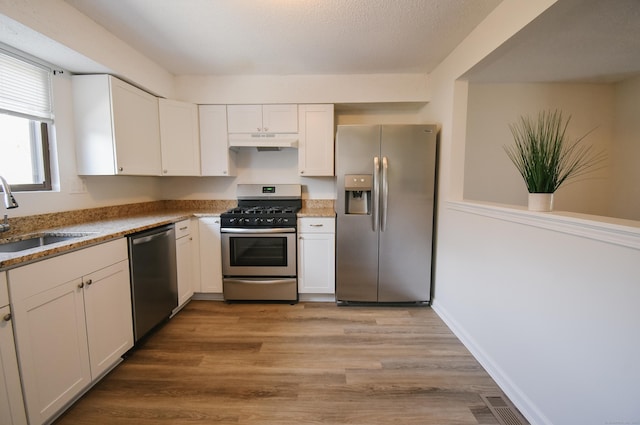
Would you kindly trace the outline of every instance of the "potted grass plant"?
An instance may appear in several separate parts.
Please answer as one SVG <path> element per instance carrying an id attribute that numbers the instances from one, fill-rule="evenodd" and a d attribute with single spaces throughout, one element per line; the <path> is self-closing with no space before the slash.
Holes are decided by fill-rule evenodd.
<path id="1" fill-rule="evenodd" d="M 571 117 L 564 119 L 560 111 L 541 111 L 536 119 L 526 116 L 521 116 L 519 121 L 509 126 L 514 139 L 514 145 L 504 147 L 506 154 L 513 163 L 523 178 L 529 193 L 529 200 L 528 209 L 534 211 L 551 211 L 553 207 L 553 195 L 561 185 L 569 180 L 575 179 L 593 171 L 605 160 L 605 153 L 596 151 L 593 146 L 585 144 L 584 140 L 591 131 L 574 140 L 569 140 L 566 133 Z"/>

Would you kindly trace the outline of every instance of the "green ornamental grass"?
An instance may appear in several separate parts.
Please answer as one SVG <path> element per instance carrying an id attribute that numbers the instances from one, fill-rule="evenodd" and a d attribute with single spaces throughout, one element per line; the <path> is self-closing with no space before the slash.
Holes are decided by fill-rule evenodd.
<path id="1" fill-rule="evenodd" d="M 606 159 L 604 152 L 596 152 L 592 145 L 586 145 L 582 142 L 591 131 L 573 141 L 567 141 L 566 132 L 571 116 L 565 121 L 560 111 L 540 111 L 536 120 L 526 117 L 520 117 L 520 121 L 509 126 L 514 138 L 515 144 L 511 146 L 504 146 L 505 152 L 523 177 L 529 193 L 554 193 L 565 181 L 577 178 L 593 171 Z"/>

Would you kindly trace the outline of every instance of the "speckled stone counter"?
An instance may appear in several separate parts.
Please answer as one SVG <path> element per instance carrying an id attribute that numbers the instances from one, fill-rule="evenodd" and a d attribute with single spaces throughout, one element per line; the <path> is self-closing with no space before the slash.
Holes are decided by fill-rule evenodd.
<path id="1" fill-rule="evenodd" d="M 302 208 L 298 213 L 298 217 L 335 217 L 334 202 L 333 200 L 303 200 L 303 204 Z"/>
<path id="2" fill-rule="evenodd" d="M 13 252 L 0 252 L 0 270 L 8 269 L 59 254 L 125 236 L 154 227 L 176 222 L 195 216 L 215 216 L 236 205 L 236 201 L 159 201 L 152 202 L 73 211 L 14 218 L 10 219 L 11 231 L 1 235 L 0 243 L 24 239 L 44 233 L 60 235 L 74 235 L 78 236 L 68 240 L 34 248 Z"/>
<path id="3" fill-rule="evenodd" d="M 11 231 L 1 234 L 0 243 L 24 239 L 44 233 L 60 235 L 73 235 L 77 237 L 64 241 L 11 253 L 0 252 L 0 270 L 8 269 L 59 254 L 125 236 L 154 227 L 177 222 L 191 217 L 218 216 L 223 212 L 237 205 L 236 200 L 182 200 L 178 201 L 157 201 L 54 213 L 23 217 L 10 218 Z M 303 200 L 303 209 L 297 214 L 301 217 L 335 217 L 334 200 Z"/>

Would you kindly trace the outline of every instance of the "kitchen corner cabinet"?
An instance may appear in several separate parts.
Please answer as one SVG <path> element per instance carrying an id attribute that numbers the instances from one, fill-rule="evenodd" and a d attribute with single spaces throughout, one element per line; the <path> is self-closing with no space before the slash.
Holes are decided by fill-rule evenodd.
<path id="1" fill-rule="evenodd" d="M 110 75 L 77 75 L 72 77 L 74 118 L 75 117 L 77 165 L 78 175 L 161 175 L 161 156 L 158 99 L 154 96 L 145 92 Z"/>
<path id="2" fill-rule="evenodd" d="M 6 274 L 5 272 L 0 272 L 0 424 L 13 425 L 26 425 L 27 421 L 22 394 L 20 379 L 13 334 L 11 310 L 10 311 Z"/>
<path id="3" fill-rule="evenodd" d="M 162 176 L 200 176 L 200 148 L 198 114 L 198 106 L 194 104 L 161 98 L 159 102 L 159 115 Z"/>
<path id="4" fill-rule="evenodd" d="M 296 104 L 269 104 L 265 105 L 227 105 L 228 121 L 228 133 L 298 133 L 298 109 Z"/>
<path id="5" fill-rule="evenodd" d="M 298 291 L 302 294 L 308 293 L 315 294 L 335 294 L 335 219 L 326 217 L 303 217 L 298 220 Z"/>
<path id="6" fill-rule="evenodd" d="M 193 284 L 194 277 L 193 260 L 193 240 L 191 228 L 191 220 L 184 220 L 175 224 L 176 248 L 177 277 L 178 295 L 178 306 L 175 311 L 180 309 L 190 300 L 194 293 Z"/>
<path id="7" fill-rule="evenodd" d="M 132 311 L 126 240 L 123 238 L 10 270 L 8 274 L 17 350 L 29 423 L 35 425 L 49 421 L 87 388 L 120 361 L 121 356 L 133 346 Z"/>
<path id="8" fill-rule="evenodd" d="M 334 105 L 330 104 L 317 104 L 313 105 L 298 105 L 299 122 L 298 169 L 301 176 L 334 176 Z"/>
<path id="9" fill-rule="evenodd" d="M 222 280 L 222 262 L 220 224 L 220 217 L 201 217 L 199 221 L 200 267 L 200 277 L 201 285 L 200 292 L 205 293 L 223 293 Z"/>
<path id="10" fill-rule="evenodd" d="M 198 105 L 199 115 L 201 175 L 206 176 L 236 176 L 236 152 L 229 149 L 228 141 L 227 120 L 227 109 L 226 105 Z"/>

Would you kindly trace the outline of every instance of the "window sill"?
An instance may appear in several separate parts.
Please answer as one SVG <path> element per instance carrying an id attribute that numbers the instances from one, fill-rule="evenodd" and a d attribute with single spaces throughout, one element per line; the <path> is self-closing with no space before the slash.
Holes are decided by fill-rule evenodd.
<path id="1" fill-rule="evenodd" d="M 549 212 L 544 213 L 528 211 L 525 207 L 473 201 L 447 201 L 445 207 L 450 210 L 468 213 L 540 228 L 586 238 L 640 250 L 640 222 L 631 220 L 559 211 Z"/>

